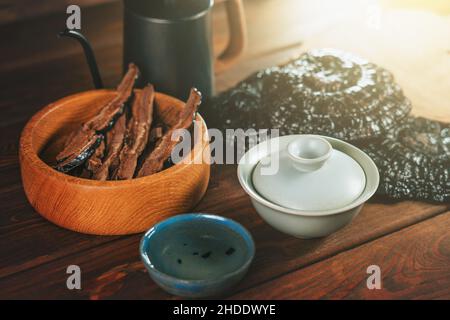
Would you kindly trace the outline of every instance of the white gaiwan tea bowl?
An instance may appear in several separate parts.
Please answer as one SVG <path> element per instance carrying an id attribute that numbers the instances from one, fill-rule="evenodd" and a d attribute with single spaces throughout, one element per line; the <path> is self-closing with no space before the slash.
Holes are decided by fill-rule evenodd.
<path id="1" fill-rule="evenodd" d="M 379 182 L 379 175 L 377 167 L 367 154 L 350 144 L 334 138 L 316 135 L 290 135 L 270 139 L 260 143 L 252 148 L 241 158 L 238 168 L 238 177 L 241 185 L 250 197 L 253 205 L 260 216 L 270 225 L 281 232 L 303 239 L 322 237 L 329 235 L 346 225 L 359 213 L 363 205 L 377 190 Z"/>

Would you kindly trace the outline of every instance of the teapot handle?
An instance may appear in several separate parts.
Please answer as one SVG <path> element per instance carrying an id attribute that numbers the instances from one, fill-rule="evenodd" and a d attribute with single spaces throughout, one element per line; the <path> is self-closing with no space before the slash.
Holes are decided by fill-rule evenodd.
<path id="1" fill-rule="evenodd" d="M 99 72 L 98 67 L 93 50 L 87 38 L 81 33 L 77 31 L 73 30 L 66 29 L 58 34 L 61 37 L 69 37 L 77 40 L 81 45 L 84 51 L 85 56 L 89 67 L 92 78 L 96 89 L 103 89 L 103 83 Z"/>
<path id="2" fill-rule="evenodd" d="M 226 0 L 224 4 L 226 8 L 228 25 L 229 25 L 229 42 L 225 50 L 218 57 L 215 64 L 215 69 L 217 73 L 221 72 L 231 66 L 243 52 L 246 46 L 247 38 L 245 16 L 242 0 Z"/>

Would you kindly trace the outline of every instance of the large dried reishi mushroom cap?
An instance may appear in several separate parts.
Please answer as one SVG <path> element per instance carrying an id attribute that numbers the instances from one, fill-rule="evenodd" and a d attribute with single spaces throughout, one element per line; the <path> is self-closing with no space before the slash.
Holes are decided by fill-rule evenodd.
<path id="1" fill-rule="evenodd" d="M 270 127 L 268 115 L 262 109 L 261 99 L 262 83 L 262 77 L 260 73 L 255 73 L 239 83 L 233 88 L 221 94 L 209 101 L 207 107 L 203 111 L 203 115 L 209 127 L 213 128 L 228 129 L 247 128 L 261 129 Z"/>
<path id="2" fill-rule="evenodd" d="M 390 72 L 384 69 L 355 56 L 335 50 L 315 50 L 304 54 L 297 59 L 283 66 L 270 69 L 263 79 L 263 86 L 262 103 L 270 116 L 272 128 L 280 128 L 280 134 L 309 133 L 324 134 L 349 141 L 378 136 L 394 127 L 396 123 L 405 117 L 411 111 L 411 103 L 405 96 Z"/>
<path id="3" fill-rule="evenodd" d="M 211 100 L 205 111 L 205 117 L 209 124 L 223 129 L 250 128 L 272 128 L 280 130 L 280 135 L 305 133 L 322 134 L 349 141 L 353 141 L 381 135 L 384 132 L 392 128 L 410 112 L 411 104 L 402 91 L 390 72 L 353 55 L 335 50 L 323 49 L 308 52 L 284 65 L 265 69 L 252 75 L 232 89 Z"/>
<path id="4" fill-rule="evenodd" d="M 378 192 L 397 199 L 419 199 L 450 203 L 450 124 L 445 124 L 422 118 L 412 116 L 407 118 L 396 128 L 392 130 L 383 138 L 372 141 L 361 147 L 375 162 L 380 172 L 380 186 Z"/>
<path id="5" fill-rule="evenodd" d="M 281 66 L 269 68 L 255 73 L 230 90 L 209 101 L 209 105 L 205 109 L 205 117 L 210 127 L 215 125 L 220 129 L 255 128 L 280 129 L 280 135 L 305 133 L 326 135 L 349 141 L 359 146 L 371 156 L 380 170 L 380 186 L 377 193 L 400 199 L 416 199 L 450 202 L 450 179 L 449 146 L 450 142 L 449 125 L 421 118 L 410 117 L 411 103 L 406 97 L 390 72 L 374 64 L 350 54 L 330 49 L 322 49 L 304 53 L 298 58 Z"/>

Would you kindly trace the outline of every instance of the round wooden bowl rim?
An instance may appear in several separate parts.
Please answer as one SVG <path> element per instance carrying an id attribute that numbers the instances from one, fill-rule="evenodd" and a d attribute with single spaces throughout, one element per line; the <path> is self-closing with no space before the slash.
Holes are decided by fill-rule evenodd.
<path id="1" fill-rule="evenodd" d="M 76 98 L 95 93 L 99 94 L 106 93 L 111 93 L 116 90 L 104 89 L 98 90 L 91 90 L 69 95 L 49 104 L 32 116 L 22 131 L 20 141 L 20 148 L 21 166 L 23 161 L 29 161 L 39 166 L 40 170 L 52 177 L 64 180 L 69 183 L 86 186 L 111 188 L 112 187 L 121 187 L 135 183 L 137 181 L 142 182 L 154 180 L 159 178 L 162 179 L 164 175 L 169 175 L 182 170 L 193 163 L 179 163 L 152 175 L 126 180 L 103 181 L 81 178 L 69 175 L 58 171 L 43 161 L 34 150 L 32 143 L 33 137 L 33 133 L 40 121 L 50 113 L 57 109 L 64 107 L 65 104 Z M 190 157 L 193 150 L 196 159 L 199 155 L 203 157 L 203 137 L 193 147 L 186 158 Z M 167 98 L 184 104 L 185 103 L 176 98 L 162 93 L 156 92 L 156 96 Z M 202 127 L 202 132 L 206 132 L 207 128 L 204 119 L 197 112 L 196 120 L 201 121 Z M 134 89 L 139 91 L 141 89 Z"/>

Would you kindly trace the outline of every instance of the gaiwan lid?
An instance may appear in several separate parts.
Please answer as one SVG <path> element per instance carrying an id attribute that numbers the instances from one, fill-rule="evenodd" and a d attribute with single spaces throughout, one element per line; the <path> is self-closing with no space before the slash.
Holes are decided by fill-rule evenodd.
<path id="1" fill-rule="evenodd" d="M 331 144 L 323 137 L 312 135 L 302 135 L 289 143 L 286 148 L 278 151 L 277 157 L 270 155 L 260 160 L 254 169 L 252 178 L 254 187 L 259 194 L 267 200 L 281 206 L 292 209 L 304 211 L 319 211 L 337 209 L 350 204 L 362 194 L 366 184 L 366 177 L 364 171 L 357 161 L 345 153 L 332 148 Z M 273 161 L 278 161 L 278 165 Z"/>

